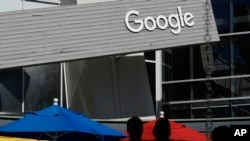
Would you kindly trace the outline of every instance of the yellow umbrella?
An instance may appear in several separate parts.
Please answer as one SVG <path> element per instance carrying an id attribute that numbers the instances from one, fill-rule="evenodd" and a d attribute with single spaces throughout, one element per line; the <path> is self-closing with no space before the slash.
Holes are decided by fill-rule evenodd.
<path id="1" fill-rule="evenodd" d="M 0 136 L 0 141 L 50 141 L 48 140 L 40 140 L 34 139 L 22 138 L 14 137 Z"/>

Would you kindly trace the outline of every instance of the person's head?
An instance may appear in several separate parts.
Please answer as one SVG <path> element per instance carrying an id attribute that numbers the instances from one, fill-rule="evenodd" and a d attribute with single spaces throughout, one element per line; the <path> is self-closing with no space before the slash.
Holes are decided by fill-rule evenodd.
<path id="1" fill-rule="evenodd" d="M 166 118 L 160 118 L 156 121 L 153 131 L 153 135 L 155 136 L 156 140 L 169 140 L 170 132 L 171 132 L 170 129 L 170 123 L 168 119 Z"/>
<path id="2" fill-rule="evenodd" d="M 219 126 L 215 128 L 214 129 L 212 132 L 211 139 L 212 137 L 212 141 L 216 141 L 229 140 L 230 138 L 230 136 L 231 132 L 229 127 L 224 125 L 223 126 Z"/>
<path id="3" fill-rule="evenodd" d="M 141 139 L 142 134 L 143 130 L 143 124 L 140 118 L 135 116 L 131 117 L 127 122 L 127 129 L 130 139 L 137 139 L 135 140 Z"/>

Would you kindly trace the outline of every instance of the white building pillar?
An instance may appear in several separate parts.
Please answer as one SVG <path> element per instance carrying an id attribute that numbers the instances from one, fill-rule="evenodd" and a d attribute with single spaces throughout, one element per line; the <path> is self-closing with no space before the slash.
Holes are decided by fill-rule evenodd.
<path id="1" fill-rule="evenodd" d="M 162 110 L 162 52 L 163 51 L 159 50 L 155 52 L 155 73 L 156 71 L 155 76 L 156 74 L 155 79 L 155 91 L 156 89 L 155 96 L 155 107 L 156 117 L 157 117 L 161 116 L 159 114 Z"/>

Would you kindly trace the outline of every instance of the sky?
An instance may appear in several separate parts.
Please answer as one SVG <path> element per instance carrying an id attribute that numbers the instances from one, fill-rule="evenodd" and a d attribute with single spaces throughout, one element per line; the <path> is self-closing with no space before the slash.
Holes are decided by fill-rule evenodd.
<path id="1" fill-rule="evenodd" d="M 42 4 L 40 3 L 28 2 L 24 0 L 0 0 L 0 12 L 11 11 L 26 9 L 38 8 L 49 7 L 56 6 L 54 5 Z"/>
<path id="2" fill-rule="evenodd" d="M 12 11 L 26 9 L 38 8 L 49 7 L 55 6 L 57 5 L 42 4 L 40 3 L 30 2 L 23 0 L 0 0 L 0 12 Z M 77 0 L 77 3 L 79 4 L 92 3 L 99 2 L 110 1 L 114 1 L 112 0 Z M 45 1 L 54 2 L 58 2 L 61 0 L 42 0 Z"/>

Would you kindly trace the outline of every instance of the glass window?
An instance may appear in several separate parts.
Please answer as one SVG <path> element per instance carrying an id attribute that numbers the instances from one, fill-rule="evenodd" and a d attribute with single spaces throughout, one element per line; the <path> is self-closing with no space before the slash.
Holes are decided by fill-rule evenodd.
<path id="1" fill-rule="evenodd" d="M 215 18 L 218 31 L 220 34 L 223 33 L 229 33 L 230 31 L 230 14 L 229 10 L 230 12 L 229 0 L 211 0 L 213 10 Z"/>
<path id="2" fill-rule="evenodd" d="M 166 118 L 175 119 L 190 119 L 192 114 L 190 110 L 190 105 L 188 104 L 172 104 L 168 105 L 163 105 L 162 110 L 166 113 L 168 114 L 164 114 L 168 117 Z"/>
<path id="3" fill-rule="evenodd" d="M 145 63 L 146 65 L 148 77 L 150 86 L 151 93 L 153 97 L 151 98 L 156 99 L 154 98 L 155 96 L 155 90 L 156 92 L 155 87 L 155 78 L 156 80 L 155 75 L 155 63 Z"/>
<path id="4" fill-rule="evenodd" d="M 168 111 L 169 118 L 205 118 L 205 113 L 207 106 L 206 101 L 201 101 L 206 99 L 205 92 L 206 88 L 204 80 L 198 82 L 180 83 L 164 85 L 163 89 L 167 94 L 165 96 L 164 103 L 169 102 L 170 104 L 163 104 L 163 110 Z M 250 77 L 244 77 L 242 78 L 226 79 L 212 80 L 212 86 L 213 92 L 211 102 L 211 107 L 213 111 L 213 118 L 228 117 L 239 117 L 250 116 L 250 105 L 249 103 L 250 99 L 245 99 L 245 98 L 234 100 L 228 100 L 222 98 L 235 98 L 235 97 L 239 98 L 243 96 L 249 96 L 250 86 Z M 197 101 L 191 101 L 195 99 Z"/>
<path id="5" fill-rule="evenodd" d="M 190 64 L 190 51 L 189 47 L 179 47 L 177 48 L 173 48 L 172 51 L 172 68 L 170 68 L 168 69 L 172 69 L 172 79 L 175 80 L 190 79 L 190 72 L 189 68 Z M 166 57 L 165 59 L 167 59 Z M 166 62 L 168 62 L 167 60 Z"/>
<path id="6" fill-rule="evenodd" d="M 234 32 L 249 31 L 250 31 L 250 1 L 248 0 L 232 0 L 233 6 L 233 18 Z M 222 9 L 221 11 L 223 11 Z"/>
<path id="7" fill-rule="evenodd" d="M 25 100 L 25 113 L 35 111 L 51 105 L 53 104 L 53 98 L 60 98 L 60 65 L 58 64 L 50 64 L 48 65 L 42 65 L 38 66 L 26 67 L 23 70 L 25 75 L 24 76 L 24 90 L 25 96 L 24 94 Z"/>
<path id="8" fill-rule="evenodd" d="M 240 36 L 229 37 L 225 37 L 220 40 L 222 41 L 218 43 L 213 45 L 213 49 L 214 61 L 216 69 L 213 74 L 213 76 L 223 76 L 236 75 L 249 74 L 250 72 L 250 61 L 249 57 L 250 51 L 250 47 L 249 49 L 250 44 L 249 39 L 250 39 L 250 35 L 238 35 Z"/>
<path id="9" fill-rule="evenodd" d="M 189 83 L 176 83 L 174 84 L 167 84 L 163 85 L 164 92 L 168 95 L 165 96 L 165 101 L 177 101 L 188 100 L 192 99 L 190 97 L 190 90 Z"/>
<path id="10" fill-rule="evenodd" d="M 235 70 L 234 73 L 237 74 L 250 74 L 250 56 L 249 58 L 250 50 L 250 44 L 249 40 L 250 38 L 250 34 L 246 35 L 242 35 L 234 37 L 233 43 L 234 49 L 233 48 L 234 54 L 233 52 L 234 58 L 233 58 Z"/>
<path id="11" fill-rule="evenodd" d="M 146 60 L 155 60 L 155 51 L 146 51 L 148 52 L 144 52 L 144 56 Z"/>
<path id="12" fill-rule="evenodd" d="M 231 51 L 231 47 L 232 47 L 230 43 L 230 38 L 222 38 L 220 42 L 215 44 L 213 44 L 213 56 L 214 60 L 215 70 L 212 75 L 215 77 L 222 76 L 229 76 L 231 74 L 230 69 L 231 56 L 230 58 Z"/>
<path id="13" fill-rule="evenodd" d="M 235 32 L 250 31 L 250 17 L 249 19 L 250 13 L 250 1 L 248 0 L 211 0 L 215 18 L 218 30 L 218 31 L 220 34 L 224 33 Z"/>
<path id="14" fill-rule="evenodd" d="M 22 109 L 21 107 L 22 99 L 22 69 L 20 68 L 13 68 L 15 69 L 10 69 L 0 70 L 0 110 L 1 114 L 20 114 Z M 14 105 L 16 106 L 13 106 Z"/>
<path id="15" fill-rule="evenodd" d="M 148 75 L 146 69 L 145 60 L 144 56 L 138 55 L 134 56 L 122 56 L 118 58 L 112 56 L 108 57 L 104 57 L 85 60 L 74 61 L 66 63 L 66 74 L 69 108 L 74 110 L 85 114 L 89 117 L 97 119 L 113 119 L 124 118 L 129 117 L 135 115 L 142 117 L 150 116 L 154 116 L 154 111 L 152 98 L 150 90 L 150 85 L 148 79 Z M 139 106 L 133 106 L 135 105 L 141 105 Z"/>
<path id="16" fill-rule="evenodd" d="M 178 80 L 185 80 L 199 78 L 204 78 L 205 76 L 205 74 L 203 68 L 203 63 L 201 57 L 201 51 L 200 46 L 186 47 L 188 46 L 184 47 L 172 48 L 172 50 L 170 56 L 168 52 L 165 52 L 165 62 L 167 62 L 165 68 L 164 69 L 165 76 L 163 80 L 165 81 Z"/>

